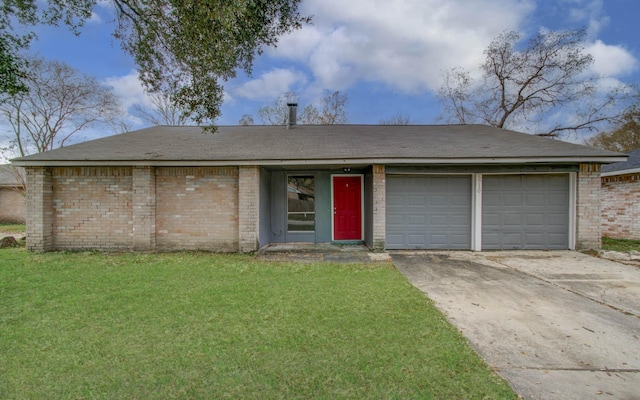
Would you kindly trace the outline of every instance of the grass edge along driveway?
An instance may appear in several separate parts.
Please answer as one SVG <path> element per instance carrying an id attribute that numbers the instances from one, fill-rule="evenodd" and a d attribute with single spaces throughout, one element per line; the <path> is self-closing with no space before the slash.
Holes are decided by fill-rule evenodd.
<path id="1" fill-rule="evenodd" d="M 22 249 L 0 250 L 0 398 L 336 398 L 417 398 L 496 399 L 517 398 L 506 383 L 487 367 L 441 313 L 390 264 L 306 264 L 261 262 L 251 256 L 196 253 L 140 254 L 58 253 L 32 254 Z"/>

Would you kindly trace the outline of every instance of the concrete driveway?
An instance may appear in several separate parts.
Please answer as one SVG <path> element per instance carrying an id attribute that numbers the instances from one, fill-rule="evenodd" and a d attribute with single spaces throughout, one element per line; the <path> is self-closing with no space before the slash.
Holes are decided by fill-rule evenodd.
<path id="1" fill-rule="evenodd" d="M 390 252 L 394 264 L 416 287 L 425 292 L 461 331 L 484 360 L 512 385 L 515 391 L 526 399 L 640 399 L 640 268 L 591 257 L 580 253 L 567 251 L 510 251 L 506 252 Z"/>

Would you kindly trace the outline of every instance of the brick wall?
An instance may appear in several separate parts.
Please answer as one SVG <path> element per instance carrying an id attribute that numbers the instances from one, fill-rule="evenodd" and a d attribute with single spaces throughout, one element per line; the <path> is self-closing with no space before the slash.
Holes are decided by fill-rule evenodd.
<path id="1" fill-rule="evenodd" d="M 128 167 L 58 167 L 51 170 L 53 207 L 52 224 L 52 244 L 54 249 L 81 249 L 85 248 L 111 250 L 130 250 L 132 246 L 132 169 Z"/>
<path id="2" fill-rule="evenodd" d="M 245 252 L 257 251 L 259 244 L 259 203 L 260 171 L 258 166 L 240 166 L 239 171 L 239 250 Z"/>
<path id="3" fill-rule="evenodd" d="M 386 238 L 386 210 L 385 206 L 386 202 L 386 174 L 384 165 L 373 165 L 373 250 L 382 250 L 385 248 Z"/>
<path id="4" fill-rule="evenodd" d="M 601 248 L 601 227 L 600 164 L 581 164 L 578 175 L 577 184 L 577 200 L 576 227 L 576 247 L 578 250 L 583 249 L 597 249 Z"/>
<path id="5" fill-rule="evenodd" d="M 26 245 L 27 249 L 35 251 L 46 251 L 52 249 L 52 225 L 53 213 L 52 206 L 53 202 L 52 193 L 52 177 L 50 168 L 42 167 L 31 167 L 26 169 L 27 195 L 27 207 L 26 230 L 27 236 Z"/>
<path id="6" fill-rule="evenodd" d="M 26 219 L 26 195 L 17 189 L 10 187 L 0 187 L 0 222 L 5 223 L 25 223 Z"/>
<path id="7" fill-rule="evenodd" d="M 133 236 L 132 241 L 133 249 L 137 251 L 148 251 L 155 250 L 156 246 L 156 193 L 155 168 L 149 167 L 134 167 L 132 171 L 132 202 Z"/>
<path id="8" fill-rule="evenodd" d="M 640 174 L 628 174 L 624 175 L 602 177 L 601 181 L 602 211 L 602 228 L 603 236 L 612 238 L 640 240 Z"/>
<path id="9" fill-rule="evenodd" d="M 156 220 L 156 248 L 160 250 L 185 249 L 196 249 L 233 252 L 238 251 L 238 167 L 162 167 L 156 169 L 155 179 L 156 185 L 155 208 Z"/>

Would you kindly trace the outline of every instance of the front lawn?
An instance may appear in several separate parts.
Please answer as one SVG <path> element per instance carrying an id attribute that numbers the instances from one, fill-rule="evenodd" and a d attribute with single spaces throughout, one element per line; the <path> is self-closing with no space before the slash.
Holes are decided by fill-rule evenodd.
<path id="1" fill-rule="evenodd" d="M 25 231 L 25 225 L 23 224 L 1 224 L 0 222 L 0 232 L 5 233 L 24 233 Z"/>
<path id="2" fill-rule="evenodd" d="M 389 264 L 361 265 L 273 263 L 261 262 L 250 256 L 189 253 L 154 254 L 30 253 L 22 249 L 0 250 L 0 398 L 227 398 L 310 399 L 371 398 L 500 399 L 517 398 L 508 385 L 489 369 L 429 301 Z"/>
<path id="3" fill-rule="evenodd" d="M 633 250 L 640 251 L 640 240 L 618 239 L 603 237 L 602 240 L 602 246 L 603 250 L 606 250 L 622 252 L 628 252 Z"/>

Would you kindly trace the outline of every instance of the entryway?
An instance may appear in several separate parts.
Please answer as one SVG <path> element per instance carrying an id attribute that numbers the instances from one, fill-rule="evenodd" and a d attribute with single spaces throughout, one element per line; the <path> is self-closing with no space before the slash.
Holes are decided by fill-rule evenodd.
<path id="1" fill-rule="evenodd" d="M 333 240 L 338 241 L 358 241 L 363 240 L 363 194 L 362 190 L 363 184 L 363 175 L 334 175 L 332 178 L 332 186 L 333 194 L 332 198 L 333 220 Z"/>

